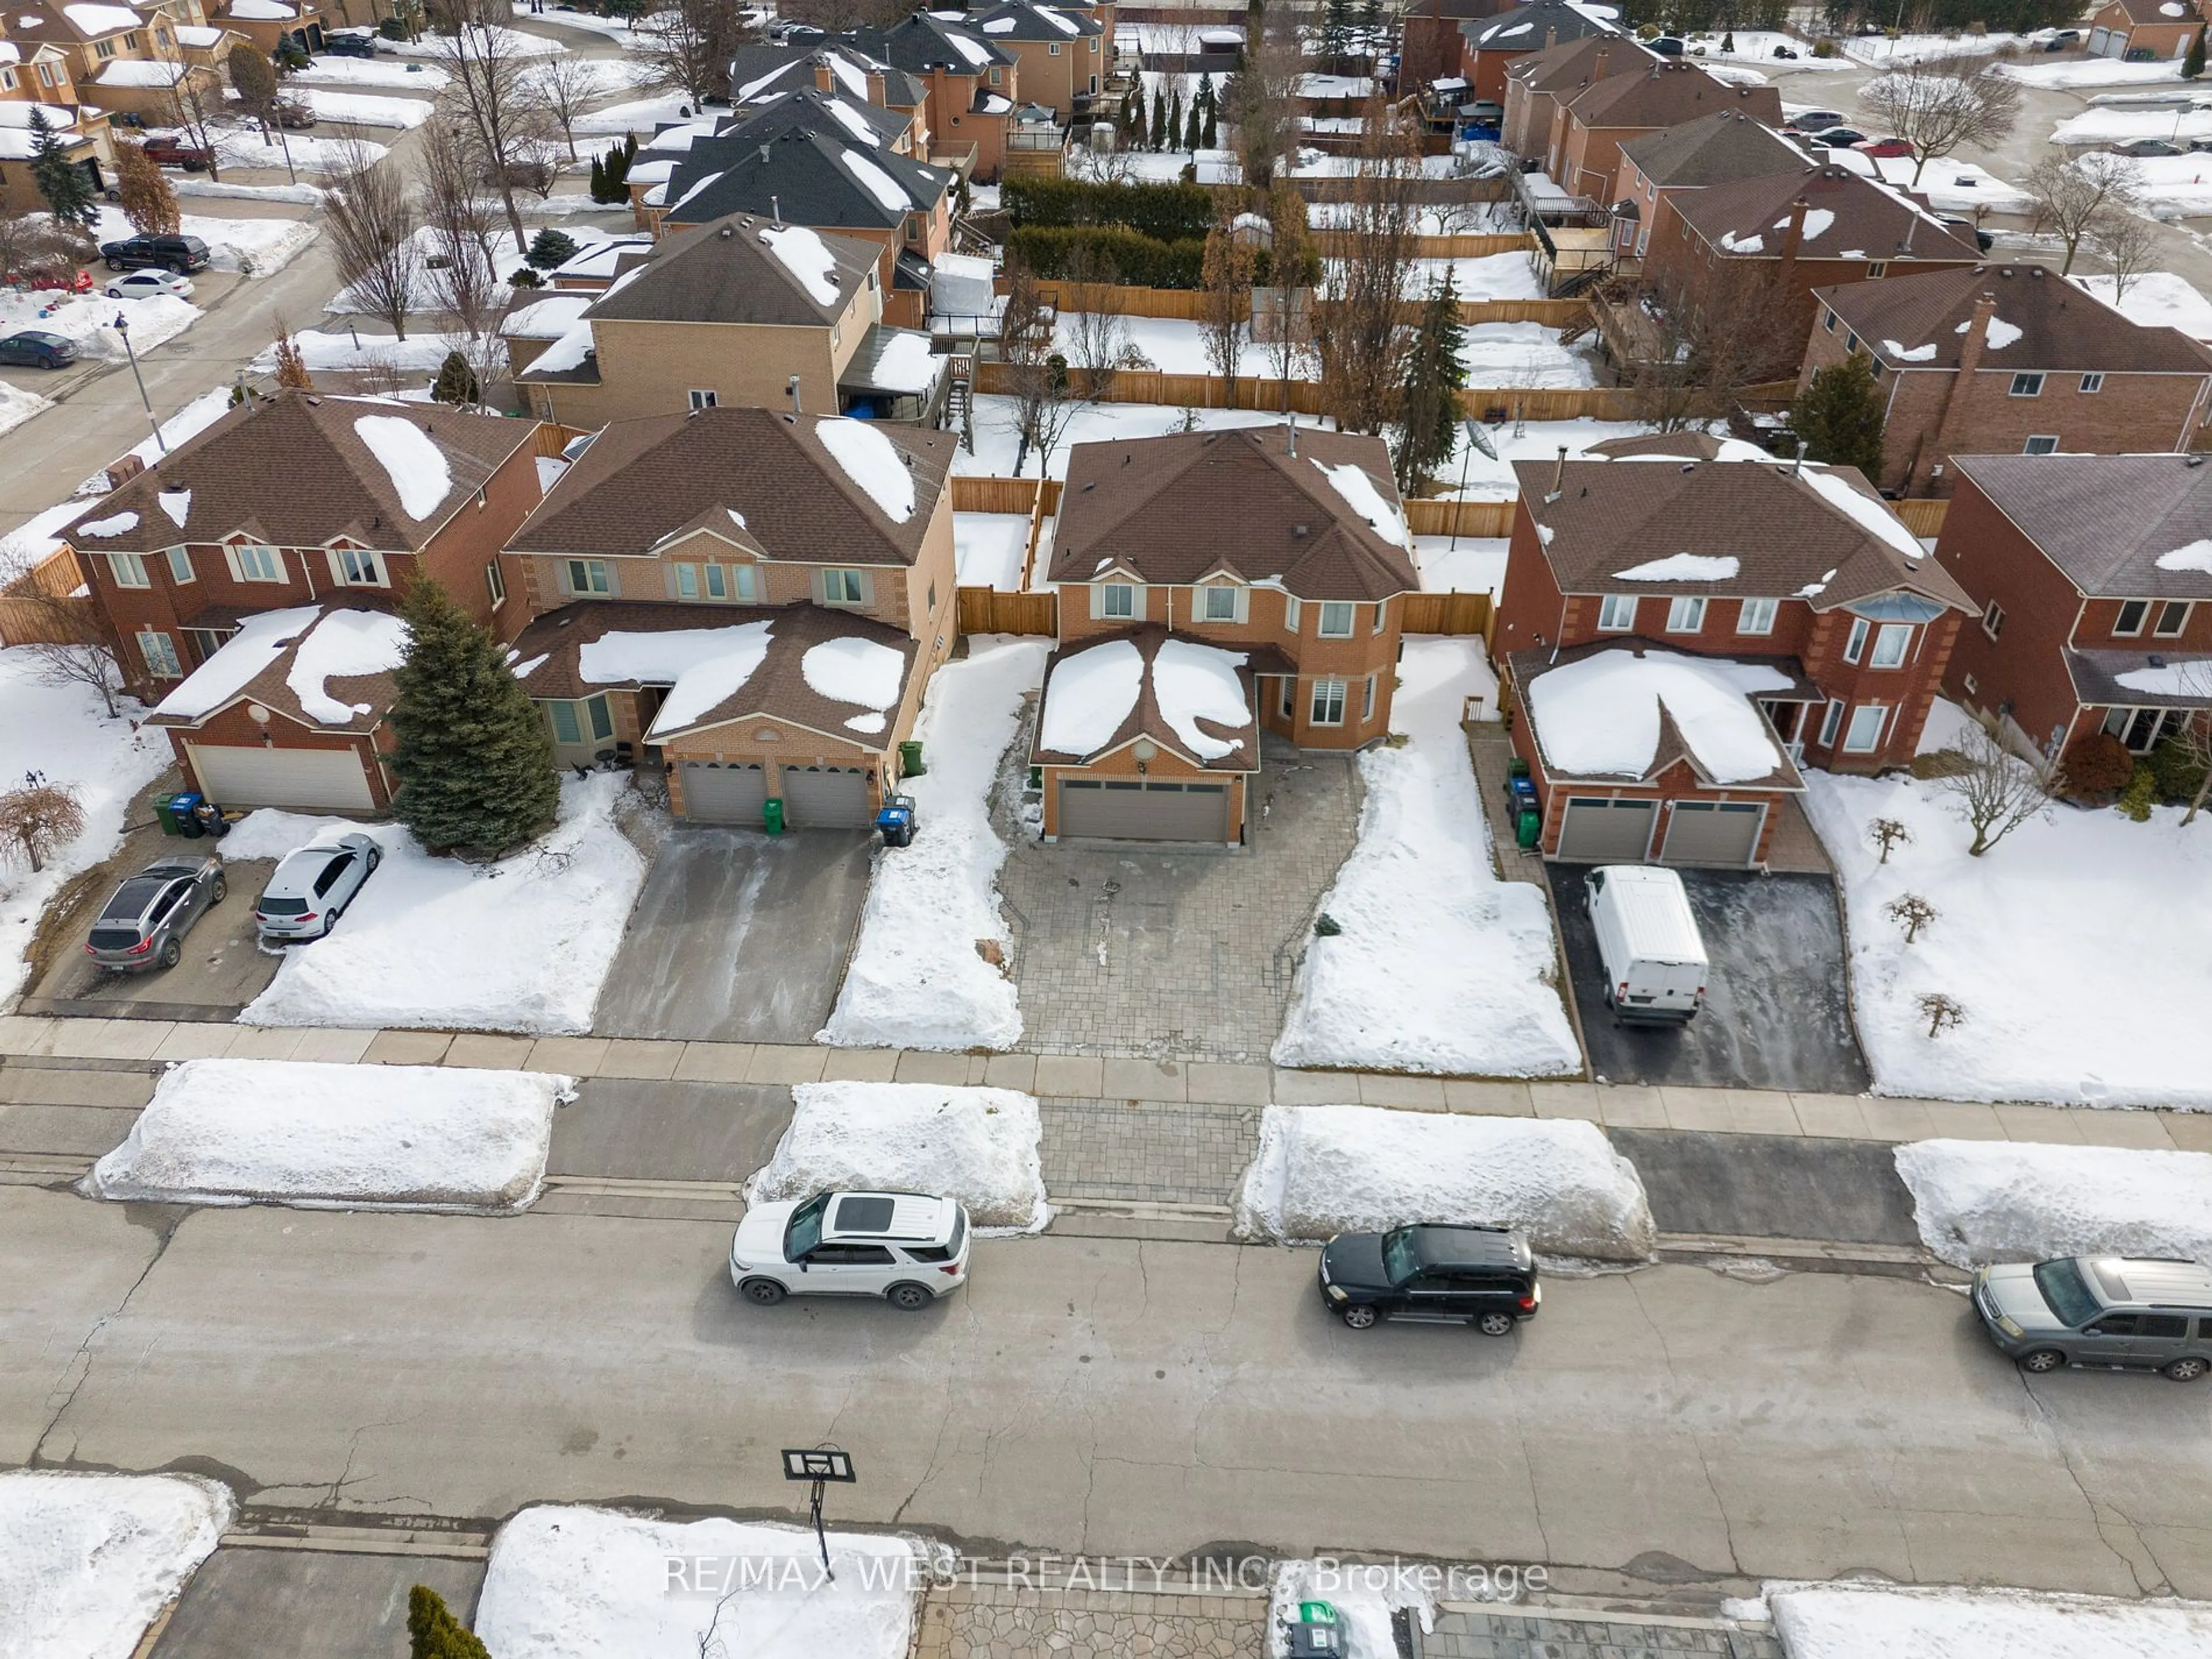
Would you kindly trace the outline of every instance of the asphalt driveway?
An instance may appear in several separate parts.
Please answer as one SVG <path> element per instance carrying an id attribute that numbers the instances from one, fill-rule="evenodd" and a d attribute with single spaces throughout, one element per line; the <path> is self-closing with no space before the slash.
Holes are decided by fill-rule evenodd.
<path id="1" fill-rule="evenodd" d="M 832 1011 L 867 890 L 873 835 L 864 831 L 807 830 L 773 837 L 759 831 L 707 825 L 678 825 L 657 854 L 598 1002 L 593 1030 L 601 1036 L 793 1043 L 810 1042 Z"/>
<path id="2" fill-rule="evenodd" d="M 1686 1028 L 1614 1025 L 1603 1001 L 1604 973 L 1584 904 L 1586 866 L 1555 865 L 1547 866 L 1593 1073 L 1608 1082 L 1857 1094 L 1869 1088 L 1870 1075 L 1850 1025 L 1846 1002 L 1844 951 L 1832 880 L 1826 876 L 1702 870 L 1680 871 L 1711 959 L 1706 1006 Z"/>
<path id="3" fill-rule="evenodd" d="M 246 1659 L 246 1656 L 314 1653 L 323 1659 L 386 1659 L 406 1650 L 409 1589 L 417 1583 L 433 1588 L 465 1624 L 470 1618 L 486 1570 L 483 1562 L 416 1555 L 344 1554 L 302 1550 L 231 1547 L 217 1550 L 195 1573 L 152 1650 L 152 1659 Z"/>
<path id="4" fill-rule="evenodd" d="M 1911 1196 L 1896 1171 L 1893 1146 L 1884 1143 L 1820 1138 L 1617 1128 L 1606 1131 L 1616 1151 L 1637 1167 L 1660 1232 L 1820 1240 L 1910 1246 L 1919 1243 Z"/>
<path id="5" fill-rule="evenodd" d="M 174 968 L 121 974 L 94 964 L 82 954 L 85 935 L 106 900 L 129 875 L 164 855 L 198 856 L 213 847 L 208 841 L 172 841 L 150 832 L 132 834 L 124 852 L 107 864 L 110 877 L 88 885 L 68 918 L 58 924 L 58 943 L 51 964 L 24 1000 L 22 1012 L 82 1017 L 210 1019 L 234 1019 L 272 981 L 282 957 L 259 948 L 253 908 L 276 864 L 268 860 L 226 860 L 227 896 L 198 920 L 183 939 L 181 957 Z"/>

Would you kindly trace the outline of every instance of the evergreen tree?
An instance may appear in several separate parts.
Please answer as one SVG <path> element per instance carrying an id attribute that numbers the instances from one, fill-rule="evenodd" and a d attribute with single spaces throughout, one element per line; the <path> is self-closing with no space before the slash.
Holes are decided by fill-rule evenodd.
<path id="1" fill-rule="evenodd" d="M 1182 148 L 1194 152 L 1201 148 L 1204 129 L 1200 109 L 1194 104 L 1188 113 L 1185 128 Z"/>
<path id="2" fill-rule="evenodd" d="M 459 1623 L 435 1591 L 419 1584 L 410 1589 L 408 1626 L 410 1644 L 410 1659 L 489 1659 L 488 1650 L 476 1636 Z"/>
<path id="3" fill-rule="evenodd" d="M 563 232 L 549 226 L 540 229 L 532 240 L 526 256 L 526 264 L 540 270 L 553 270 L 574 257 L 578 251 L 577 245 Z"/>
<path id="4" fill-rule="evenodd" d="M 494 855 L 519 846 L 553 825 L 560 794 L 550 734 L 544 717 L 507 666 L 505 650 L 433 580 L 411 584 L 401 608 L 410 635 L 404 660 L 395 673 L 396 696 L 390 719 L 399 743 L 390 761 L 401 782 L 392 805 L 395 815 L 433 852 Z"/>
<path id="5" fill-rule="evenodd" d="M 594 203 L 607 204 L 611 200 L 607 192 L 605 168 L 602 158 L 594 155 L 590 165 L 588 187 L 588 194 Z"/>
<path id="6" fill-rule="evenodd" d="M 1168 112 L 1164 148 L 1180 148 L 1184 135 L 1183 103 L 1180 87 L 1173 93 Z"/>
<path id="7" fill-rule="evenodd" d="M 1460 392 L 1467 385 L 1467 371 L 1461 355 L 1465 336 L 1455 285 L 1448 271 L 1445 282 L 1430 293 L 1401 367 L 1400 422 L 1395 460 L 1401 491 L 1411 495 L 1454 453 L 1462 412 Z"/>
<path id="8" fill-rule="evenodd" d="M 1737 50 L 1732 31 L 1725 33 L 1720 45 L 1720 51 L 1724 55 L 1734 55 Z"/>
<path id="9" fill-rule="evenodd" d="M 2191 43 L 2185 61 L 2182 71 L 2182 79 L 2192 81 L 2202 76 L 2205 71 L 2207 60 L 2206 30 L 2201 27 Z"/>
<path id="10" fill-rule="evenodd" d="M 1125 101 L 1125 116 L 1123 128 L 1124 149 L 1136 149 L 1143 147 L 1148 133 L 1148 125 L 1145 108 L 1143 86 L 1140 80 L 1133 83 Z"/>
<path id="11" fill-rule="evenodd" d="M 1884 399 L 1871 372 L 1871 357 L 1858 351 L 1842 362 L 1820 368 L 1792 406 L 1791 422 L 1807 459 L 1856 468 L 1871 482 L 1878 484 L 1883 470 Z"/>
<path id="12" fill-rule="evenodd" d="M 42 105 L 33 105 L 28 121 L 32 139 L 31 172 L 37 188 L 58 223 L 90 228 L 98 222 L 97 194 L 82 165 L 70 160 Z"/>
<path id="13" fill-rule="evenodd" d="M 1200 137 L 1201 148 L 1211 150 L 1218 149 L 1218 112 L 1215 106 L 1210 102 L 1206 111 Z"/>
<path id="14" fill-rule="evenodd" d="M 1166 121 L 1168 112 L 1166 101 L 1156 92 L 1152 102 L 1151 114 L 1148 147 L 1154 151 L 1165 150 L 1168 143 Z"/>
<path id="15" fill-rule="evenodd" d="M 461 406 L 475 404 L 482 401 L 478 381 L 465 355 L 458 349 L 447 353 L 431 391 L 432 401 Z"/>
<path id="16" fill-rule="evenodd" d="M 1324 0 L 1322 15 L 1322 37 L 1324 54 L 1331 58 L 1342 57 L 1348 52 L 1352 20 L 1349 0 Z"/>

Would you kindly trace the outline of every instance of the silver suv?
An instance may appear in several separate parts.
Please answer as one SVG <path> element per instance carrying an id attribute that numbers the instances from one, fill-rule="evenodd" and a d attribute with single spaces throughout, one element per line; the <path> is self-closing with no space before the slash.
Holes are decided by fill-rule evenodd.
<path id="1" fill-rule="evenodd" d="M 151 865 L 122 884 L 106 902 L 88 933 L 84 952 L 98 965 L 120 973 L 173 968 L 180 958 L 182 938 L 201 916 L 227 896 L 227 880 L 218 858 L 173 857 Z"/>
<path id="2" fill-rule="evenodd" d="M 2102 1368 L 2154 1370 L 2176 1381 L 2196 1381 L 2212 1370 L 2212 1268 L 2185 1260 L 2079 1257 L 1984 1267 L 1975 1276 L 1971 1297 L 1991 1340 L 2026 1372 L 2043 1375 L 2072 1364 Z"/>

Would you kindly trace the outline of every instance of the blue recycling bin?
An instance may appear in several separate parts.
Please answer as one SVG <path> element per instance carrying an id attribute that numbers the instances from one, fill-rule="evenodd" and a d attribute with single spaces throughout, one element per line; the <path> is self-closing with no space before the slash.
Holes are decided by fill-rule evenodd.
<path id="1" fill-rule="evenodd" d="M 893 793 L 886 796 L 875 818 L 875 826 L 882 835 L 886 846 L 904 847 L 911 844 L 915 822 L 915 806 L 911 795 Z"/>
<path id="2" fill-rule="evenodd" d="M 1509 801 L 1510 816 L 1517 816 L 1520 812 L 1535 809 L 1537 804 L 1535 789 L 1532 780 L 1525 775 L 1508 778 L 1506 791 Z"/>

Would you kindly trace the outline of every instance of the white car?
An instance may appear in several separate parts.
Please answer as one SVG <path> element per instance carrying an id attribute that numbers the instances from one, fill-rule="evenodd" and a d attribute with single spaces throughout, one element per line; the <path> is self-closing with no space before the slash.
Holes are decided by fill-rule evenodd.
<path id="1" fill-rule="evenodd" d="M 194 285 L 189 278 L 168 270 L 156 268 L 147 268 L 134 271 L 109 282 L 103 291 L 107 298 L 137 300 L 165 295 L 187 300 L 194 291 Z"/>
<path id="2" fill-rule="evenodd" d="M 908 1192 L 820 1193 L 802 1202 L 763 1203 L 750 1207 L 736 1232 L 730 1254 L 730 1276 L 740 1293 L 757 1305 L 773 1306 L 792 1293 L 881 1297 L 904 1310 L 917 1310 L 965 1283 L 971 1231 L 964 1208 L 955 1200 Z"/>

